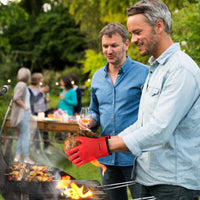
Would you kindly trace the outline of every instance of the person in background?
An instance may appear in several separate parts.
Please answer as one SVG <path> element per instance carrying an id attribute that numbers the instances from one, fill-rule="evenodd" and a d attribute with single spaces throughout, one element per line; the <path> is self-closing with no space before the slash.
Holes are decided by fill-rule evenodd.
<path id="1" fill-rule="evenodd" d="M 179 43 L 174 43 L 170 36 L 171 18 L 171 14 L 166 4 L 158 0 L 142 0 L 128 8 L 128 15 L 127 24 L 128 30 L 131 34 L 131 42 L 137 46 L 141 56 L 147 55 L 151 55 L 149 62 L 151 63 L 149 74 L 144 86 L 140 103 L 138 119 L 135 123 L 123 131 L 117 136 L 111 137 L 110 139 L 100 138 L 91 141 L 91 138 L 85 138 L 81 145 L 74 148 L 67 153 L 71 161 L 79 166 L 86 163 L 92 159 L 104 156 L 114 152 L 130 152 L 137 157 L 135 172 L 135 180 L 142 185 L 141 192 L 141 197 L 153 196 L 158 200 L 192 200 L 200 190 L 200 88 L 200 70 L 198 66 L 190 56 L 181 51 Z M 101 146 L 101 151 L 97 150 L 96 146 Z M 91 149 L 87 150 L 88 146 Z"/>
<path id="2" fill-rule="evenodd" d="M 91 86 L 91 96 L 90 109 L 93 117 L 89 125 L 85 125 L 81 120 L 79 124 L 81 129 L 91 128 L 95 132 L 100 125 L 101 131 L 100 136 L 114 136 L 118 134 L 137 120 L 139 103 L 140 102 L 141 92 L 148 73 L 148 67 L 136 61 L 133 61 L 130 57 L 125 55 L 129 46 L 128 33 L 127 29 L 120 23 L 110 23 L 101 30 L 100 35 L 103 53 L 107 61 L 106 65 L 93 74 Z M 103 177 L 101 176 L 103 186 L 104 185 L 126 182 L 131 180 L 131 174 L 133 166 L 134 156 L 129 152 L 124 153 L 113 153 L 112 155 L 99 159 L 99 163 L 106 165 L 107 169 Z M 110 190 L 105 190 L 111 200 L 115 200 L 120 198 L 120 200 L 128 200 L 126 187 Z M 137 184 L 129 186 L 133 198 L 138 198 L 138 186 Z"/>
<path id="3" fill-rule="evenodd" d="M 81 104 L 82 94 L 81 90 L 78 86 L 78 78 L 76 74 L 72 74 L 68 77 L 70 77 L 71 82 L 73 86 L 73 88 L 76 92 L 77 96 L 77 106 L 74 106 L 73 114 L 75 115 L 75 116 L 80 114 L 81 110 Z"/>
<path id="4" fill-rule="evenodd" d="M 11 114 L 10 120 L 12 128 L 13 127 L 17 127 L 18 129 L 18 137 L 16 150 L 16 154 L 14 160 L 14 162 L 22 162 L 21 155 L 23 153 L 24 160 L 23 160 L 25 163 L 34 164 L 34 161 L 31 160 L 29 156 L 29 150 L 30 130 L 30 119 L 31 115 L 30 108 L 30 94 L 28 89 L 27 84 L 30 81 L 31 73 L 29 69 L 23 67 L 18 70 L 17 76 L 18 82 L 15 87 L 14 90 L 13 104 Z"/>
<path id="5" fill-rule="evenodd" d="M 31 85 L 29 86 L 30 96 L 31 107 L 31 111 L 33 115 L 38 116 L 39 111 L 40 112 L 44 112 L 45 117 L 48 117 L 48 109 L 47 102 L 48 104 L 50 100 L 49 96 L 47 99 L 45 96 L 45 92 L 48 92 L 49 90 L 49 86 L 45 85 L 47 86 L 41 87 L 40 85 L 43 81 L 43 75 L 40 73 L 33 73 L 31 77 Z M 45 153 L 51 155 L 52 153 L 49 149 L 49 143 L 50 142 L 44 141 L 49 139 L 48 134 L 48 132 L 43 132 L 44 147 L 43 148 Z M 39 142 L 36 142 L 36 153 L 39 154 L 40 152 L 40 147 Z M 35 134 L 35 139 L 39 139 L 39 133 L 41 133 L 37 130 Z"/>
<path id="6" fill-rule="evenodd" d="M 61 93 L 60 95 L 60 99 L 58 109 L 62 109 L 65 113 L 66 111 L 69 116 L 73 116 L 73 112 L 74 106 L 77 106 L 77 97 L 76 92 L 73 88 L 71 81 L 72 80 L 68 77 L 70 76 L 64 76 L 63 78 L 62 76 L 60 83 L 63 88 L 64 88 Z"/>

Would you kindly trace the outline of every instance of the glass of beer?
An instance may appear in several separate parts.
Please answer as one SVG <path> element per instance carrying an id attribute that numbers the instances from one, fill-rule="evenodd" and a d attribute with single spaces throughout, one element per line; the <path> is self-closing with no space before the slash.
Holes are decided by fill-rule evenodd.
<path id="1" fill-rule="evenodd" d="M 89 112 L 90 112 L 88 107 L 82 107 L 81 110 L 80 117 L 82 122 L 86 124 L 86 125 L 89 124 L 90 120 L 90 117 Z"/>

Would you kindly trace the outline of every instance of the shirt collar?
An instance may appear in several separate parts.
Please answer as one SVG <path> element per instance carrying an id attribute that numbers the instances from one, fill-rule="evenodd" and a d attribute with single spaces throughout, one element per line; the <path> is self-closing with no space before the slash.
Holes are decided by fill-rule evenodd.
<path id="1" fill-rule="evenodd" d="M 130 57 L 128 56 L 125 57 L 127 58 L 125 62 L 119 70 L 118 74 L 126 73 L 125 72 L 126 70 L 129 65 L 129 64 L 131 61 Z M 109 64 L 108 61 L 104 67 L 105 77 L 108 73 L 108 66 Z"/>
<path id="2" fill-rule="evenodd" d="M 175 43 L 173 44 L 169 47 L 155 60 L 154 61 L 154 57 L 152 56 L 150 57 L 149 62 L 151 65 L 158 63 L 163 64 L 167 61 L 169 57 L 179 50 L 180 50 L 180 45 L 179 43 Z"/>

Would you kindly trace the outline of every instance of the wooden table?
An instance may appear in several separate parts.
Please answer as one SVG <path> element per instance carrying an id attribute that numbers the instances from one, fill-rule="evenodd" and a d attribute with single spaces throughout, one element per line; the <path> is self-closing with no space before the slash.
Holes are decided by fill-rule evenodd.
<path id="1" fill-rule="evenodd" d="M 35 128 L 39 129 L 41 132 L 45 131 L 46 132 L 61 133 L 78 133 L 80 130 L 78 124 L 75 122 L 68 122 L 54 121 L 42 119 L 43 120 L 39 120 L 35 121 L 34 126 L 37 125 Z M 8 149 L 8 148 L 10 145 L 10 141 L 12 142 L 13 139 L 17 139 L 17 136 L 11 136 L 7 134 L 8 130 L 9 129 L 13 128 L 10 124 L 10 119 L 8 118 L 5 123 L 5 124 L 1 138 L 4 139 L 5 139 L 3 151 L 3 155 L 11 154 L 10 153 Z M 60 142 L 57 140 L 53 140 L 49 139 L 48 141 L 46 139 L 45 141 L 49 142 L 52 147 L 61 154 L 67 156 L 62 152 L 53 145 L 52 142 L 58 143 Z M 61 142 L 63 143 L 63 141 L 59 141 Z M 32 123 L 32 125 L 31 128 L 33 125 Z"/>
<path id="2" fill-rule="evenodd" d="M 58 121 L 42 120 L 37 120 L 37 127 L 40 131 L 44 131 L 49 132 L 49 131 L 57 133 L 62 133 L 60 132 L 68 133 L 68 132 L 72 133 L 76 133 L 80 131 L 78 124 L 75 122 L 62 122 Z M 7 130 L 8 128 L 12 128 L 10 124 L 10 120 L 9 117 L 6 121 L 3 131 L 3 136 L 6 136 L 7 134 Z"/>

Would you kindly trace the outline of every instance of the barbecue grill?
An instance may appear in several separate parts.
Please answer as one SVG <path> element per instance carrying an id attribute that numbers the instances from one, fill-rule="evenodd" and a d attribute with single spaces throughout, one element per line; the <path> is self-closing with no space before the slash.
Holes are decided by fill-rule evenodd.
<path id="1" fill-rule="evenodd" d="M 47 182 L 40 182 L 28 181 L 23 178 L 19 181 L 9 179 L 8 168 L 9 170 L 11 165 L 12 167 L 12 163 L 9 165 L 6 163 L 0 149 L 0 163 L 1 161 L 0 170 L 0 192 L 3 197 L 7 200 L 70 200 L 75 199 L 64 194 L 64 189 L 58 189 L 57 187 L 58 183 L 62 180 L 62 176 L 63 177 L 69 176 L 71 182 L 76 184 L 78 188 L 83 188 L 83 195 L 89 191 L 93 193 L 92 197 L 82 198 L 77 198 L 80 200 L 109 200 L 108 196 L 105 192 L 106 190 L 115 189 L 115 188 L 128 186 L 130 184 L 134 184 L 134 181 L 113 184 L 101 186 L 99 182 L 95 180 L 78 180 L 73 177 L 65 172 L 57 168 L 53 167 L 48 167 L 51 171 L 52 177 L 54 177 L 53 181 Z M 135 200 L 155 200 L 155 197 L 148 197 L 144 198 L 139 198 Z M 30 167 L 34 165 L 27 164 Z"/>
<path id="2" fill-rule="evenodd" d="M 70 178 L 70 182 L 72 182 L 76 184 L 79 188 L 83 187 L 83 193 L 85 193 L 89 190 L 91 191 L 93 195 L 92 197 L 85 198 L 81 198 L 79 199 L 90 200 L 109 200 L 107 194 L 102 190 L 101 185 L 98 181 L 94 180 L 78 180 L 74 178 L 70 175 L 66 173 L 65 172 L 53 167 L 50 167 L 52 171 L 52 175 L 54 178 L 52 181 L 48 182 L 35 182 L 27 181 L 24 179 L 20 180 L 22 181 L 9 180 L 8 167 L 1 171 L 1 177 L 5 184 L 1 184 L 1 192 L 3 197 L 7 200 L 72 200 L 73 198 L 66 196 L 68 195 L 63 195 L 63 189 L 58 189 L 56 188 L 57 184 L 61 181 L 62 177 L 69 176 Z"/>
<path id="3" fill-rule="evenodd" d="M 71 200 L 71 198 L 70 197 L 62 196 L 62 190 L 60 190 L 56 189 L 57 181 L 53 181 L 55 182 L 47 183 L 17 183 L 11 182 L 7 184 L 6 193 L 4 197 L 7 200 L 22 200 L 20 199 L 27 200 Z M 97 181 L 93 180 L 72 180 L 79 186 L 84 186 L 85 192 L 89 189 L 91 190 L 94 196 L 89 198 L 84 198 L 84 200 L 109 200 L 106 194 L 103 190 L 99 188 L 97 190 L 96 186 L 98 186 L 101 184 Z"/>

